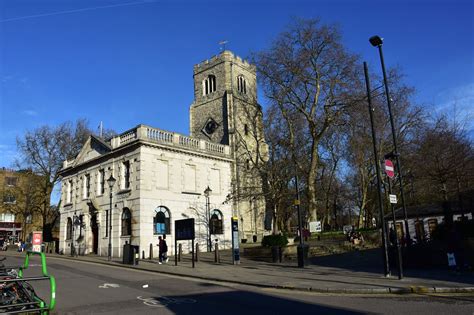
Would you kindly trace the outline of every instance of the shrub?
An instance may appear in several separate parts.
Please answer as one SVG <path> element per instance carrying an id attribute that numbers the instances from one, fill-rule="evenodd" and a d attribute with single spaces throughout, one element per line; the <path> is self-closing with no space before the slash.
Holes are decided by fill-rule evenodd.
<path id="1" fill-rule="evenodd" d="M 263 247 L 264 246 L 268 247 L 275 246 L 285 246 L 288 244 L 288 240 L 286 236 L 284 235 L 266 235 L 268 236 L 264 236 L 261 243 Z"/>

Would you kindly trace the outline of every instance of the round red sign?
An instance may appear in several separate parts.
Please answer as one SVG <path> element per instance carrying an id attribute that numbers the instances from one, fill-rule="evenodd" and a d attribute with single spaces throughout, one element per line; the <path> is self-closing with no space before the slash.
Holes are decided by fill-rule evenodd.
<path id="1" fill-rule="evenodd" d="M 393 163 L 392 162 L 391 160 L 386 159 L 384 165 L 385 163 L 385 171 L 387 175 L 389 178 L 393 178 L 395 176 Z"/>

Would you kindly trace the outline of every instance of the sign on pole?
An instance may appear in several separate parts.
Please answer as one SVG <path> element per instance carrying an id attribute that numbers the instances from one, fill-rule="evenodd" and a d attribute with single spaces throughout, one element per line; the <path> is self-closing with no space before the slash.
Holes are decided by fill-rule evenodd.
<path id="1" fill-rule="evenodd" d="M 239 243 L 240 239 L 239 238 L 238 221 L 238 217 L 232 217 L 231 220 L 232 235 L 233 263 L 234 265 L 239 264 L 240 264 L 240 254 Z"/>
<path id="2" fill-rule="evenodd" d="M 193 269 L 195 266 L 194 240 L 195 238 L 195 222 L 193 217 L 189 219 L 175 220 L 175 266 L 177 266 L 178 260 L 177 261 L 178 253 L 178 240 L 191 240 L 192 265 Z"/>
<path id="3" fill-rule="evenodd" d="M 313 222 L 309 222 L 309 229 L 311 233 L 315 233 L 323 231 L 322 230 L 321 225 L 321 221 L 311 221 Z"/>
<path id="4" fill-rule="evenodd" d="M 388 159 L 386 159 L 384 165 L 385 163 L 385 171 L 388 177 L 390 178 L 394 178 L 395 175 L 394 168 L 392 161 Z"/>
<path id="5" fill-rule="evenodd" d="M 390 203 L 392 204 L 396 204 L 397 202 L 397 196 L 395 194 L 391 194 L 389 195 Z"/>
<path id="6" fill-rule="evenodd" d="M 32 246 L 32 251 L 37 252 L 41 252 L 42 236 L 42 232 L 40 231 L 35 231 L 34 233 L 33 231 Z"/>

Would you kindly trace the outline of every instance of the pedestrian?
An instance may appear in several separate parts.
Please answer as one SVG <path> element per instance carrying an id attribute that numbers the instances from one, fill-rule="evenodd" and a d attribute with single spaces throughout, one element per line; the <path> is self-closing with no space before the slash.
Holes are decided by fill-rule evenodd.
<path id="1" fill-rule="evenodd" d="M 166 263 L 168 263 L 169 259 L 167 254 L 168 248 L 166 240 L 166 235 L 163 235 L 163 241 L 162 239 L 163 245 L 163 249 L 162 253 L 163 261 Z"/>
<path id="2" fill-rule="evenodd" d="M 390 245 L 392 246 L 396 246 L 396 240 L 397 236 L 395 231 L 393 227 L 390 227 L 389 236 Z"/>
<path id="3" fill-rule="evenodd" d="M 167 249 L 166 239 L 165 241 L 166 236 L 164 235 L 163 237 L 161 236 L 158 237 L 159 241 L 158 245 L 159 249 L 159 264 L 162 264 L 163 262 L 167 263 L 168 262 L 167 253 L 168 247 Z"/>

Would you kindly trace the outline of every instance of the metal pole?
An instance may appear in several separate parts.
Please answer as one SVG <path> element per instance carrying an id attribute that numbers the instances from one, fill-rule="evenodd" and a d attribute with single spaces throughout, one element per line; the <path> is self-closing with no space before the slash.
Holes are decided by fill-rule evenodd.
<path id="1" fill-rule="evenodd" d="M 192 240 L 192 268 L 195 268 L 195 258 L 194 243 L 194 237 Z"/>
<path id="2" fill-rule="evenodd" d="M 298 259 L 298 267 L 303 268 L 304 266 L 304 242 L 302 232 L 302 220 L 300 208 L 299 190 L 298 183 L 297 169 L 295 166 L 295 205 L 297 210 L 298 220 L 299 241 L 299 245 L 298 246 L 301 252 L 297 255 Z"/>
<path id="3" fill-rule="evenodd" d="M 391 100 L 389 92 L 389 88 L 387 82 L 387 77 L 385 68 L 383 55 L 382 48 L 382 44 L 378 45 L 378 46 L 383 75 L 385 90 L 390 121 L 392 133 L 394 152 L 398 172 L 398 176 L 400 189 L 404 219 L 406 234 L 407 245 L 411 244 L 410 240 L 410 236 L 406 209 L 402 175 L 401 167 L 397 145 L 395 129 L 391 105 Z"/>
<path id="4" fill-rule="evenodd" d="M 71 251 L 71 257 L 74 257 L 75 255 L 75 248 L 74 244 L 75 234 L 75 230 L 74 225 L 75 215 L 73 215 L 72 228 L 72 234 Z"/>
<path id="5" fill-rule="evenodd" d="M 367 93 L 369 112 L 371 127 L 372 138 L 374 155 L 375 166 L 376 170 L 377 186 L 377 190 L 379 207 L 380 221 L 382 229 L 382 242 L 384 265 L 384 272 L 386 277 L 388 277 L 390 273 L 388 256 L 387 245 L 386 229 L 384 215 L 383 204 L 383 200 L 381 192 L 381 180 L 379 162 L 377 147 L 376 142 L 376 132 L 374 126 L 374 122 L 373 115 L 374 109 L 372 106 L 370 87 L 370 81 L 369 79 L 367 63 L 364 61 L 364 69 Z"/>
<path id="6" fill-rule="evenodd" d="M 400 244 L 398 240 L 398 235 L 396 227 L 396 218 L 393 203 L 390 202 L 392 215 L 393 219 L 393 226 L 395 233 L 395 244 L 397 251 L 398 272 L 398 278 L 400 279 L 404 278 L 403 277 L 402 258 Z M 387 177 L 388 182 L 389 194 L 390 195 L 392 194 L 391 179 Z"/>
<path id="7" fill-rule="evenodd" d="M 112 217 L 112 189 L 110 192 L 109 198 L 110 196 L 110 203 L 109 220 L 109 228 L 108 226 L 109 231 L 108 236 L 109 236 L 108 249 L 108 261 L 111 261 L 111 249 L 112 251 L 111 243 L 111 239 L 112 221 L 111 223 Z"/>
<path id="8" fill-rule="evenodd" d="M 212 251 L 211 250 L 211 238 L 210 221 L 210 203 L 209 196 L 206 196 L 206 211 L 208 230 L 208 236 L 207 247 L 208 252 Z"/>

